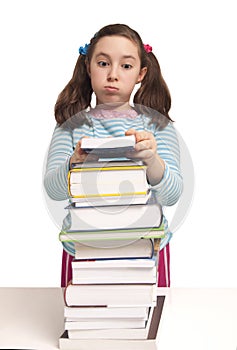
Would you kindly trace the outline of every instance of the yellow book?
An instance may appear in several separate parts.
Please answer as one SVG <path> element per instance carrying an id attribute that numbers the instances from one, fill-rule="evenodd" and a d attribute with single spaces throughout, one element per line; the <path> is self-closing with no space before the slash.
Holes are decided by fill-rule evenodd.
<path id="1" fill-rule="evenodd" d="M 147 181 L 146 172 L 146 166 L 140 162 L 134 162 L 129 160 L 127 161 L 118 161 L 96 162 L 89 162 L 76 164 L 68 173 L 68 192 L 70 197 L 79 198 L 102 197 L 147 195 L 150 187 Z"/>

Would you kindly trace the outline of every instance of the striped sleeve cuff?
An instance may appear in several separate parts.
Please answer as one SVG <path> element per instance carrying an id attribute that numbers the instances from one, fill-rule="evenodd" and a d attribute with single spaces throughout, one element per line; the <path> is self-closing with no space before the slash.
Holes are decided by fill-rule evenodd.
<path id="1" fill-rule="evenodd" d="M 156 185 L 152 187 L 155 192 L 156 190 L 157 196 L 159 201 L 162 206 L 170 206 L 175 204 L 178 200 L 182 191 L 182 180 L 181 176 L 177 173 L 171 170 L 168 164 L 166 162 L 165 165 L 165 170 L 162 178 L 160 182 Z"/>

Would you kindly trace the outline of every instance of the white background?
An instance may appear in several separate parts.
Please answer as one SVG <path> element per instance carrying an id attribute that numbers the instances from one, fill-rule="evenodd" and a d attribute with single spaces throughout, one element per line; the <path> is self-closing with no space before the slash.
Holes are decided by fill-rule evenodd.
<path id="1" fill-rule="evenodd" d="M 95 32 L 105 25 L 118 22 L 127 24 L 139 32 L 144 42 L 151 45 L 160 62 L 163 74 L 172 94 L 172 104 L 171 115 L 191 154 L 195 173 L 195 191 L 192 205 L 184 222 L 175 233 L 171 245 L 171 281 L 173 287 L 237 287 L 236 220 L 236 85 L 237 71 L 236 36 L 237 28 L 234 1 L 204 1 L 173 0 L 136 2 L 120 0 L 116 2 L 110 1 L 12 1 L 0 2 L 1 61 L 0 69 L 1 123 L 1 205 L 0 286 L 60 286 L 61 257 L 62 247 L 58 240 L 58 228 L 49 215 L 42 190 L 42 174 L 44 161 L 55 124 L 53 111 L 56 98 L 71 77 L 78 54 L 78 47 L 88 42 Z"/>

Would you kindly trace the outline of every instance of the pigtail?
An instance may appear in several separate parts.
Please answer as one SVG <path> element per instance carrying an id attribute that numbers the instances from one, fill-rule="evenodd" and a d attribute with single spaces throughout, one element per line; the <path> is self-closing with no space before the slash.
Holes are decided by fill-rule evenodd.
<path id="1" fill-rule="evenodd" d="M 141 85 L 134 96 L 134 103 L 136 104 L 143 105 L 152 109 L 160 113 L 154 113 L 152 120 L 152 122 L 156 123 L 158 127 L 164 127 L 172 120 L 169 115 L 169 111 L 171 107 L 171 98 L 169 90 L 167 85 L 162 76 L 160 66 L 155 56 L 152 52 L 148 52 L 150 53 L 146 53 L 146 60 L 147 72 L 144 78 L 141 83 Z M 167 118 L 163 118 L 161 123 L 158 117 L 162 115 Z"/>
<path id="2" fill-rule="evenodd" d="M 86 59 L 85 55 L 79 55 L 78 59 L 71 79 L 59 95 L 55 105 L 55 109 L 54 110 L 55 114 L 55 118 L 58 124 L 61 125 L 70 118 L 74 115 L 90 106 L 92 93 L 91 81 L 87 71 L 86 64 Z"/>

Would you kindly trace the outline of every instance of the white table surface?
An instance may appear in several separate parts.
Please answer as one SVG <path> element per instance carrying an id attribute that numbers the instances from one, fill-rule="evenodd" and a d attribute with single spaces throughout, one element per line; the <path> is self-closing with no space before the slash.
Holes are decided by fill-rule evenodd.
<path id="1" fill-rule="evenodd" d="M 171 289 L 167 293 L 164 313 L 157 338 L 158 338 L 158 350 L 237 350 L 237 289 Z M 162 290 L 158 290 L 158 294 L 162 294 Z"/>
<path id="2" fill-rule="evenodd" d="M 162 288 L 158 290 L 158 294 L 166 296 L 165 302 L 157 337 L 157 350 L 237 350 L 237 289 L 165 289 Z M 54 349 L 58 349 L 58 340 L 64 328 L 63 311 L 63 297 L 61 288 L 0 288 L 0 349 L 38 349 L 43 350 Z"/>

